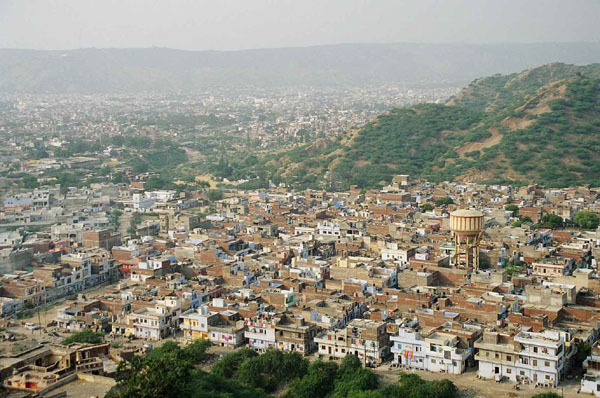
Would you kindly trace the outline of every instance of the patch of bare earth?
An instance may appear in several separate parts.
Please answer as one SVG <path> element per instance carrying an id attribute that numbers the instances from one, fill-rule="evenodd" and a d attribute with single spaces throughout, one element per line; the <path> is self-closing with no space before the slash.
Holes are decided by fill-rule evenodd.
<path id="1" fill-rule="evenodd" d="M 479 150 L 480 151 L 486 148 L 492 147 L 500 143 L 503 135 L 495 128 L 492 127 L 487 130 L 491 133 L 490 137 L 482 141 L 474 142 L 470 142 L 455 150 L 460 155 L 458 156 L 464 157 L 466 153 Z"/>
<path id="2" fill-rule="evenodd" d="M 530 119 L 514 118 L 508 117 L 503 120 L 502 119 L 501 125 L 505 127 L 510 131 L 514 131 L 527 128 L 528 127 L 534 123 L 535 123 L 535 119 Z"/>
<path id="3" fill-rule="evenodd" d="M 185 147 L 184 146 L 184 151 L 185 151 L 188 158 L 188 161 L 192 163 L 199 162 L 205 159 L 201 152 L 196 150 Z"/>
<path id="4" fill-rule="evenodd" d="M 195 176 L 195 181 L 198 182 L 204 182 L 209 183 L 211 188 L 216 188 L 218 183 L 218 182 L 214 180 L 212 176 L 208 174 L 202 174 L 204 175 L 199 175 Z"/>

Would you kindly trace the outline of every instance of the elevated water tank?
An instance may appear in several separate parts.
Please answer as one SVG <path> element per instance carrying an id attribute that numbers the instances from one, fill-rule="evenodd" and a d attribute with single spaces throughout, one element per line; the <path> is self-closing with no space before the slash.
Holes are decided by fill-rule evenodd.
<path id="1" fill-rule="evenodd" d="M 476 236 L 483 230 L 484 224 L 484 216 L 482 212 L 470 209 L 461 209 L 455 211 L 450 214 L 450 228 L 456 235 L 469 236 Z"/>

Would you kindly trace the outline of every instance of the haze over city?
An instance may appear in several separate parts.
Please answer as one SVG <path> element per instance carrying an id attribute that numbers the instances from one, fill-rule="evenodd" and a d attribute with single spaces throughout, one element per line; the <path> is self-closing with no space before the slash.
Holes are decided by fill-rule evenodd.
<path id="1" fill-rule="evenodd" d="M 370 0 L 0 0 L 0 398 L 524 398 L 575 398 L 599 396 L 600 386 L 600 39 L 599 0 Z"/>
<path id="2" fill-rule="evenodd" d="M 520 43 L 543 42 L 596 42 L 600 40 L 600 28 L 596 20 L 600 14 L 600 4 L 594 0 L 509 0 L 501 1 L 479 0 L 368 1 L 364 0 L 224 0 L 172 1 L 118 0 L 33 0 L 29 1 L 1 0 L 0 5 L 0 48 L 51 49 L 160 47 L 194 50 L 227 50 L 349 43 Z"/>

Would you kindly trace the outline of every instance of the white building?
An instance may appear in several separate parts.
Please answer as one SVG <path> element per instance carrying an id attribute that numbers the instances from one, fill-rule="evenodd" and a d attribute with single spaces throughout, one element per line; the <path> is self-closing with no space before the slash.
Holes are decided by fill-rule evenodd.
<path id="1" fill-rule="evenodd" d="M 381 251 L 381 256 L 383 260 L 396 262 L 400 265 L 408 265 L 410 258 L 414 256 L 414 249 L 406 249 L 399 246 L 397 242 L 386 242 L 385 246 Z"/>
<path id="2" fill-rule="evenodd" d="M 515 382 L 527 379 L 533 383 L 555 387 L 560 381 L 566 370 L 565 366 L 576 349 L 571 336 L 568 332 L 553 330 L 545 330 L 538 333 L 523 331 L 514 336 L 507 335 L 489 331 L 484 333 L 483 337 L 476 342 L 474 347 L 478 349 L 476 358 L 479 362 L 479 376 L 483 378 L 495 379 L 506 378 Z"/>
<path id="3" fill-rule="evenodd" d="M 416 329 L 414 324 L 406 327 L 400 327 L 397 334 L 390 337 L 391 343 L 391 351 L 394 356 L 394 363 L 416 369 L 427 370 L 426 346 L 425 341 Z"/>
<path id="4" fill-rule="evenodd" d="M 336 236 L 340 237 L 340 228 L 339 223 L 332 222 L 328 221 L 323 221 L 318 223 L 317 228 L 317 232 L 319 235 Z"/>
<path id="5" fill-rule="evenodd" d="M 263 352 L 270 348 L 277 348 L 276 339 L 276 334 L 275 327 L 277 322 L 273 319 L 268 320 L 266 319 L 258 319 L 256 320 L 249 320 L 245 321 L 246 329 L 245 334 L 245 338 L 248 339 L 248 346 L 258 352 Z"/>
<path id="6" fill-rule="evenodd" d="M 239 314 L 235 311 L 230 310 L 226 310 L 219 313 L 215 323 L 208 326 L 209 338 L 210 341 L 217 346 L 223 347 L 236 348 L 245 343 L 245 325 Z"/>
<path id="7" fill-rule="evenodd" d="M 129 316 L 133 319 L 134 333 L 135 337 L 143 339 L 156 340 L 166 337 L 172 334 L 177 326 L 180 317 L 181 307 L 179 298 L 168 297 L 163 300 L 158 300 L 153 307 L 147 307 L 136 311 Z"/>
<path id="8" fill-rule="evenodd" d="M 600 346 L 598 342 L 593 346 L 592 351 L 583 364 L 583 368 L 585 369 L 585 373 L 582 378 L 581 383 L 581 392 L 592 394 L 596 396 L 600 396 Z"/>
<path id="9" fill-rule="evenodd" d="M 424 337 L 413 324 L 405 327 L 400 327 L 397 334 L 390 337 L 392 344 L 391 350 L 394 355 L 394 363 L 413 369 L 425 370 L 433 372 L 442 372 L 454 374 L 462 374 L 466 369 L 468 360 L 472 355 L 472 351 L 467 347 L 459 347 L 459 338 L 454 334 L 439 330 L 435 330 Z"/>

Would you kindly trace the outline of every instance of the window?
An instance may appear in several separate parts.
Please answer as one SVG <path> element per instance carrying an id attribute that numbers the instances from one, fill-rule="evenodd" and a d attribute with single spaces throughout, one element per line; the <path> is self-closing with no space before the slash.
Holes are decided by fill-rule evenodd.
<path id="1" fill-rule="evenodd" d="M 534 365 L 532 366 L 537 366 L 537 360 L 533 360 L 532 364 Z"/>
<path id="2" fill-rule="evenodd" d="M 436 360 L 435 359 L 431 359 L 431 363 L 434 364 L 436 363 Z"/>
<path id="3" fill-rule="evenodd" d="M 520 372 L 521 377 L 522 376 L 526 375 L 525 374 L 525 373 L 522 369 Z"/>
<path id="4" fill-rule="evenodd" d="M 507 368 L 506 371 L 507 374 L 511 374 L 512 370 L 509 368 Z"/>
<path id="5" fill-rule="evenodd" d="M 507 361 L 512 361 L 512 356 L 511 355 L 507 355 L 506 358 Z"/>
<path id="6" fill-rule="evenodd" d="M 550 379 L 550 376 L 549 375 L 545 375 L 545 379 L 548 380 Z"/>
<path id="7" fill-rule="evenodd" d="M 550 362 L 549 361 L 545 361 L 544 366 L 549 367 L 550 366 Z"/>
<path id="8" fill-rule="evenodd" d="M 536 353 L 538 352 L 538 347 L 533 347 L 533 352 Z"/>
<path id="9" fill-rule="evenodd" d="M 495 353 L 495 357 L 496 359 L 499 358 L 499 353 Z"/>

